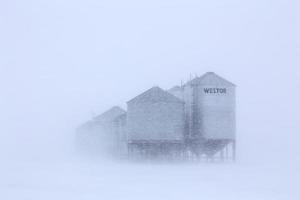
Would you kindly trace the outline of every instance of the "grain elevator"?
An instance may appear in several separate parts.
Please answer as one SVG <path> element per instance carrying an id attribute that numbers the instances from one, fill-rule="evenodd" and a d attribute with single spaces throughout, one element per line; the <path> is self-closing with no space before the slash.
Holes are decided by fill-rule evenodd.
<path id="1" fill-rule="evenodd" d="M 236 86 L 232 83 L 212 72 L 208 72 L 201 76 L 190 80 L 184 84 L 173 87 L 168 90 L 164 90 L 158 87 L 154 87 L 135 97 L 127 102 L 127 112 L 119 108 L 114 110 L 116 114 L 115 118 L 110 123 L 106 123 L 108 127 L 113 127 L 111 131 L 104 131 L 112 138 L 116 140 L 115 146 L 122 155 L 126 155 L 130 158 L 177 158 L 185 160 L 200 160 L 204 158 L 207 160 L 235 160 L 236 148 L 236 93 L 235 95 Z"/>

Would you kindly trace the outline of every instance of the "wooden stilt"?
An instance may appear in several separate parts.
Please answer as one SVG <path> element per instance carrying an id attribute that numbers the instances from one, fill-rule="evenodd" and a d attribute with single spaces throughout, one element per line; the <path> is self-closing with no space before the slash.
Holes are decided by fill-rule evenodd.
<path id="1" fill-rule="evenodd" d="M 233 140 L 232 145 L 232 159 L 235 163 L 236 159 L 236 142 L 237 141 Z"/>
<path id="2" fill-rule="evenodd" d="M 220 153 L 220 157 L 222 162 L 224 162 L 224 148 L 223 148 Z"/>
<path id="3" fill-rule="evenodd" d="M 226 144 L 225 149 L 225 160 L 228 160 L 229 158 L 228 145 L 230 144 Z"/>

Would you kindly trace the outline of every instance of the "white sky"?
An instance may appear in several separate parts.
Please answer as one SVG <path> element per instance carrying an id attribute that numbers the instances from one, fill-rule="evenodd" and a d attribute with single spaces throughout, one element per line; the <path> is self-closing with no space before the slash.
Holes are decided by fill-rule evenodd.
<path id="1" fill-rule="evenodd" d="M 289 155 L 298 150 L 299 131 L 300 83 L 300 13 L 300 2 L 295 0 L 254 0 L 250 1 L 230 0 L 218 0 L 206 1 L 186 0 L 164 1 L 154 0 L 146 2 L 136 1 L 64 0 L 41 1 L 35 0 L 0 0 L 0 89 L 1 93 L 0 104 L 0 146 L 8 151 L 17 153 L 28 149 L 35 150 L 46 144 L 65 146 L 68 137 L 76 126 L 90 118 L 92 111 L 99 114 L 114 105 L 125 107 L 125 102 L 154 85 L 167 89 L 187 79 L 191 73 L 200 75 L 208 71 L 213 71 L 238 85 L 237 101 L 238 105 L 238 133 L 240 157 L 255 157 L 259 149 L 262 156 L 273 155 Z"/>

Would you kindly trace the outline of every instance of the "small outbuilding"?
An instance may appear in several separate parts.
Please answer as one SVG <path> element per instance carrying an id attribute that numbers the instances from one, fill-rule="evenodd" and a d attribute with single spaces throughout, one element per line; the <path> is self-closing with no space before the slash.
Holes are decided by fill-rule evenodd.
<path id="1" fill-rule="evenodd" d="M 108 153 L 118 153 L 121 143 L 121 139 L 125 137 L 125 133 L 124 129 L 125 123 L 126 111 L 119 107 L 115 106 L 110 109 L 102 114 L 93 118 L 93 119 L 84 124 L 77 129 L 77 135 L 76 139 L 79 149 L 97 154 Z"/>

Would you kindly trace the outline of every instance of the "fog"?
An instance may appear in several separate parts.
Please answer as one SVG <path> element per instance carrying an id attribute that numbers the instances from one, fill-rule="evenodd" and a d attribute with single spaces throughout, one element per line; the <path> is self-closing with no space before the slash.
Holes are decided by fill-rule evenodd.
<path id="1" fill-rule="evenodd" d="M 36 164 L 39 160 L 47 163 L 60 162 L 67 163 L 74 154 L 74 130 L 81 124 L 115 105 L 126 108 L 126 101 L 155 85 L 167 89 L 186 81 L 192 76 L 201 75 L 208 71 L 213 71 L 237 85 L 237 164 L 233 166 L 185 166 L 183 169 L 193 168 L 196 172 L 198 167 L 207 169 L 207 173 L 179 173 L 182 181 L 187 181 L 185 176 L 208 176 L 216 171 L 224 172 L 222 178 L 234 177 L 235 186 L 249 178 L 231 172 L 236 170 L 244 174 L 249 169 L 261 167 L 259 171 L 251 172 L 264 180 L 272 177 L 278 181 L 283 176 L 286 188 L 292 188 L 296 183 L 294 178 L 299 176 L 299 145 L 300 71 L 300 27 L 299 1 L 293 0 L 256 0 L 248 1 L 226 0 L 199 1 L 191 0 L 160 1 L 156 0 L 144 2 L 132 0 L 126 1 L 67 0 L 63 1 L 11 0 L 2 0 L 0 4 L 0 111 L 0 155 L 2 162 L 2 175 L 7 174 L 3 180 L 18 185 L 19 178 L 12 179 L 9 174 L 20 177 L 26 174 L 12 167 L 19 163 L 22 169 L 26 162 L 34 162 L 36 171 L 42 170 L 48 166 Z M 249 199 L 284 199 L 290 195 L 291 199 L 297 199 L 299 193 L 284 189 L 281 195 L 277 194 L 263 196 L 266 188 L 254 189 L 247 193 L 233 191 L 227 194 L 227 198 L 241 197 L 245 194 L 250 194 Z M 102 175 L 92 163 L 89 167 L 76 167 L 74 174 L 67 173 L 66 178 L 78 173 L 87 182 L 99 181 L 95 177 Z M 154 171 L 169 172 L 170 178 L 163 185 L 176 180 L 172 175 L 176 174 L 181 168 L 177 166 L 161 167 L 156 166 Z M 134 175 L 134 169 L 151 173 L 148 168 L 126 165 L 129 175 Z M 149 181 L 150 187 L 155 192 L 155 180 L 149 177 L 138 178 L 143 183 Z M 10 190 L 14 193 L 19 189 L 8 189 L 2 180 L 0 187 L 9 198 Z M 263 174 L 270 169 L 261 166 L 277 166 L 273 174 Z M 197 200 L 197 190 L 193 188 L 189 196 Z M 85 177 L 84 169 L 89 169 L 94 178 Z M 52 183 L 44 187 L 58 187 L 53 179 L 47 181 Z M 211 192 L 206 194 L 208 199 L 217 199 Z M 212 179 L 219 183 L 213 187 L 223 186 L 227 183 Z M 33 192 L 22 197 L 31 198 L 38 193 Z M 92 196 L 85 196 L 88 200 L 98 197 L 94 192 Z M 169 187 L 162 196 L 172 198 L 165 194 L 172 191 Z M 109 185 L 118 180 L 114 174 Z M 116 173 L 119 167 L 115 166 L 110 173 Z M 46 176 L 57 175 L 55 169 Z M 122 181 L 134 182 L 131 177 Z M 129 191 L 128 199 L 135 198 Z M 61 164 L 69 168 L 72 164 Z M 31 179 L 27 174 L 23 180 Z M 277 184 L 274 190 L 282 187 Z M 278 174 L 278 180 L 272 176 Z M 207 186 L 209 192 L 214 189 Z M 124 188 L 124 195 L 128 194 Z"/>

